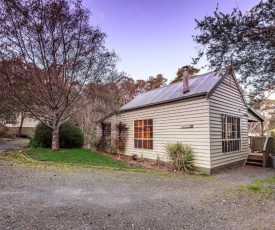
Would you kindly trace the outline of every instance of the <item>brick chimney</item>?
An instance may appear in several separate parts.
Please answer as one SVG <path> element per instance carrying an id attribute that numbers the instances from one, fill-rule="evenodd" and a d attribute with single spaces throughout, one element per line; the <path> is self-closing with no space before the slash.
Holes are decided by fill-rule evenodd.
<path id="1" fill-rule="evenodd" d="M 183 94 L 185 94 L 189 92 L 190 91 L 189 86 L 189 76 L 188 69 L 187 65 L 184 69 L 183 74 Z"/>

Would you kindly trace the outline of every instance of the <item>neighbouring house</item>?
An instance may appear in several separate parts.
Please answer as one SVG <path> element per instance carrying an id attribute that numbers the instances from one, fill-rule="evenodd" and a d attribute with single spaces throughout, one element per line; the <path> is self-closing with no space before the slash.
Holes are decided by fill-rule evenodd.
<path id="1" fill-rule="evenodd" d="M 14 113 L 8 117 L 4 120 L 2 122 L 8 129 L 8 134 L 12 135 L 13 136 L 18 136 L 21 122 L 22 122 L 21 136 L 31 138 L 35 137 L 34 136 L 35 128 L 39 122 L 38 120 L 31 117 L 26 114 L 22 115 L 22 113 Z M 22 116 L 24 116 L 23 120 L 22 117 Z"/>
<path id="2" fill-rule="evenodd" d="M 188 73 L 186 69 L 183 75 L 183 82 L 176 83 L 138 95 L 132 100 L 126 104 L 117 112 L 113 113 L 98 121 L 98 123 L 103 121 L 112 127 L 109 131 L 114 138 L 117 134 L 114 128 L 116 123 L 121 122 L 126 123 L 129 128 L 125 136 L 125 147 L 121 154 L 131 155 L 135 154 L 146 158 L 155 160 L 158 156 L 162 161 L 169 161 L 168 157 L 165 151 L 165 145 L 169 142 L 180 142 L 191 145 L 193 149 L 195 158 L 194 165 L 194 170 L 212 173 L 220 169 L 236 165 L 242 165 L 247 157 L 249 152 L 248 135 L 248 122 L 263 122 L 263 118 L 254 110 L 248 106 L 234 75 L 228 75 L 222 71 L 208 73 L 188 79 Z"/>

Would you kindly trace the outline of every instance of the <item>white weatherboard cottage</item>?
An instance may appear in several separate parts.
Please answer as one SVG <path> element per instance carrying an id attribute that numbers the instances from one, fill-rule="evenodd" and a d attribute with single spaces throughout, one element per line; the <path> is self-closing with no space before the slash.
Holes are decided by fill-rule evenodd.
<path id="1" fill-rule="evenodd" d="M 133 100 L 126 104 L 116 113 L 111 114 L 97 122 L 103 121 L 111 124 L 111 135 L 115 138 L 117 134 L 114 128 L 115 124 L 121 121 L 127 124 L 129 128 L 125 136 L 125 149 L 120 153 L 128 155 L 136 154 L 145 158 L 156 160 L 158 155 L 163 162 L 169 160 L 165 150 L 166 143 L 178 141 L 192 146 L 195 155 L 194 170 L 212 173 L 220 169 L 234 165 L 242 165 L 247 157 L 249 151 L 248 138 L 248 122 L 262 122 L 263 118 L 255 111 L 248 106 L 243 96 L 235 77 L 221 72 L 212 72 L 208 73 L 188 79 L 188 72 L 185 70 L 183 82 L 176 83 L 138 95 Z"/>
<path id="2" fill-rule="evenodd" d="M 34 136 L 35 129 L 39 121 L 36 119 L 26 116 L 23 121 L 22 126 L 21 134 L 22 136 L 26 136 L 30 138 L 33 138 Z M 21 121 L 21 115 L 19 112 L 18 114 L 14 114 L 9 117 L 9 119 L 8 119 L 3 122 L 8 129 L 8 132 L 10 135 L 17 136 L 18 134 Z"/>

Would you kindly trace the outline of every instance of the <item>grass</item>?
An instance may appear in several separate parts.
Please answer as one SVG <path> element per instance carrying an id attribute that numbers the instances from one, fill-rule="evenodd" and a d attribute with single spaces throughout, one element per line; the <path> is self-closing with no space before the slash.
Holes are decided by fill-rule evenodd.
<path id="1" fill-rule="evenodd" d="M 249 184 L 247 188 L 250 190 L 255 191 L 259 191 L 263 189 L 263 185 L 259 184 L 251 184 L 250 186 Z"/>
<path id="2" fill-rule="evenodd" d="M 273 177 L 269 178 L 255 179 L 253 183 L 249 185 L 242 186 L 240 187 L 240 191 L 247 192 L 247 195 L 252 196 L 260 200 L 270 195 L 275 193 L 275 177 Z"/>
<path id="3" fill-rule="evenodd" d="M 185 173 L 188 175 L 192 175 L 191 176 L 195 175 L 205 177 L 210 177 L 210 174 L 206 173 L 198 173 L 191 171 Z"/>
<path id="4" fill-rule="evenodd" d="M 272 178 L 257 179 L 256 181 L 260 183 L 275 183 L 275 177 L 270 177 Z"/>
<path id="5" fill-rule="evenodd" d="M 120 170 L 134 168 L 134 167 L 123 162 L 119 160 L 93 152 L 92 152 L 88 149 L 63 149 L 58 152 L 53 152 L 49 149 L 41 148 L 36 148 L 38 149 L 33 149 L 28 152 L 27 157 L 34 159 L 38 161 L 54 162 L 61 163 L 81 165 L 87 166 L 106 167 L 114 168 Z"/>

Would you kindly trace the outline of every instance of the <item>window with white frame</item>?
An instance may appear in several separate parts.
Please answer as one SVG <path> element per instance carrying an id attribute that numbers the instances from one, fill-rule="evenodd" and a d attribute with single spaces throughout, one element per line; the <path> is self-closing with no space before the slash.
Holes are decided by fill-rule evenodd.
<path id="1" fill-rule="evenodd" d="M 7 116 L 5 120 L 5 124 L 16 124 L 17 122 L 17 118 L 15 114 L 10 114 L 12 115 Z"/>
<path id="2" fill-rule="evenodd" d="M 153 149 L 153 119 L 149 119 L 145 120 L 135 120 L 134 123 L 134 146 L 135 148 L 146 149 Z"/>
<path id="3" fill-rule="evenodd" d="M 232 116 L 224 115 L 222 115 L 222 152 L 224 153 L 236 151 L 241 150 L 241 133 L 240 122 L 240 118 Z"/>
<path id="4" fill-rule="evenodd" d="M 106 125 L 104 131 L 104 137 L 108 137 L 111 136 L 111 123 L 106 123 Z"/>

